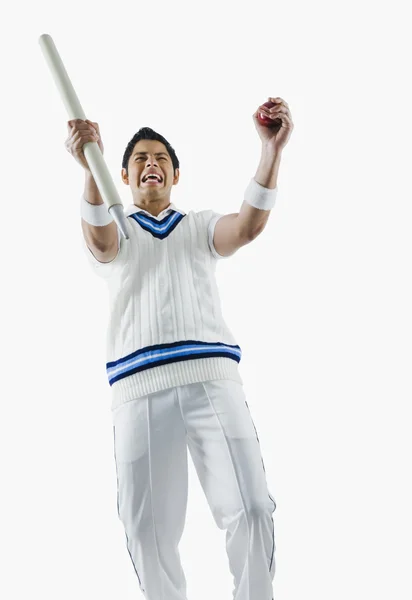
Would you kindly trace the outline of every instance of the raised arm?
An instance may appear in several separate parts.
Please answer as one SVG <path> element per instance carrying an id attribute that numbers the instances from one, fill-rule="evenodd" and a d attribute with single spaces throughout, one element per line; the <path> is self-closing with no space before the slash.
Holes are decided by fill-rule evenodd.
<path id="1" fill-rule="evenodd" d="M 98 124 L 87 120 L 75 119 L 68 122 L 68 137 L 65 143 L 65 147 L 85 171 L 85 180 L 84 195 L 81 201 L 93 205 L 103 205 L 104 203 L 84 155 L 83 148 L 86 143 L 91 142 L 97 142 L 103 154 L 104 148 L 101 138 Z M 98 261 L 103 262 L 109 262 L 115 258 L 119 247 L 118 242 L 119 242 L 117 226 L 114 220 L 107 224 L 98 226 L 92 225 L 82 218 L 81 223 L 84 238 L 87 245 Z"/>
<path id="2" fill-rule="evenodd" d="M 114 220 L 110 223 L 106 225 L 100 226 L 91 225 L 82 218 L 81 223 L 84 238 L 89 248 L 98 261 L 103 262 L 109 262 L 114 259 L 117 255 L 119 247 L 118 229 Z M 92 205 L 103 205 L 104 203 L 93 177 L 91 173 L 86 171 L 85 176 L 84 196 L 83 200 Z"/>

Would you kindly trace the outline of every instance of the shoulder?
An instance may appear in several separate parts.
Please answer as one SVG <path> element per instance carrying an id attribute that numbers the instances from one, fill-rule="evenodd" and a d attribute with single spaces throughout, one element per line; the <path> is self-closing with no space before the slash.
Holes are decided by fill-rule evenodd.
<path id="1" fill-rule="evenodd" d="M 217 212 L 212 209 L 207 209 L 200 211 L 193 213 L 198 221 L 209 227 L 215 224 L 223 215 Z"/>

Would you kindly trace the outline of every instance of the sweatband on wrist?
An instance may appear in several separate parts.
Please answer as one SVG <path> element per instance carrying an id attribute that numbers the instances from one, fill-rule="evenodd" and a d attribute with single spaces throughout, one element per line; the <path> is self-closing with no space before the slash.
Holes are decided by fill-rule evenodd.
<path id="1" fill-rule="evenodd" d="M 244 200 L 249 204 L 254 207 L 262 210 L 270 210 L 274 207 L 276 199 L 277 193 L 278 188 L 271 189 L 263 187 L 252 178 L 245 192 Z"/>
<path id="2" fill-rule="evenodd" d="M 86 200 L 82 194 L 80 209 L 81 217 L 88 223 L 95 226 L 104 226 L 109 224 L 113 221 L 113 217 L 111 216 L 105 203 L 98 205 L 94 205 L 86 201 Z"/>

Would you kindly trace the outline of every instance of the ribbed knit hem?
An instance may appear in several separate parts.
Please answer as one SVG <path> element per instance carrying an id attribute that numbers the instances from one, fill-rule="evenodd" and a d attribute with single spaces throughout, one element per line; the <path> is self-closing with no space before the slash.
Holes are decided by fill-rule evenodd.
<path id="1" fill-rule="evenodd" d="M 112 410 L 131 400 L 170 388 L 195 383 L 226 379 L 236 381 L 244 385 L 239 373 L 239 366 L 237 362 L 231 359 L 223 357 L 210 357 L 202 359 L 195 359 L 163 365 L 139 372 L 119 380 L 112 385 Z"/>

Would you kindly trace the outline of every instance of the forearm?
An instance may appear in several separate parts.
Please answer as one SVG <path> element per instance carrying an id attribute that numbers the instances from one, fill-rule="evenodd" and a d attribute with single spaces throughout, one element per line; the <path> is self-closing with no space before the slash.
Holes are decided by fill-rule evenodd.
<path id="1" fill-rule="evenodd" d="M 91 203 L 89 204 L 100 205 L 104 203 L 103 199 L 95 182 L 93 175 L 89 171 L 85 171 L 85 177 L 84 196 L 87 202 Z"/>
<path id="2" fill-rule="evenodd" d="M 254 178 L 257 183 L 268 189 L 275 189 L 277 185 L 278 174 L 281 158 L 281 152 L 274 154 L 269 150 L 262 146 L 262 150 L 260 162 Z"/>
<path id="3" fill-rule="evenodd" d="M 82 218 L 81 223 L 84 237 L 86 242 L 89 247 L 98 249 L 99 251 L 103 252 L 110 248 L 115 244 L 117 244 L 118 236 L 116 223 L 113 221 L 107 225 L 99 226 L 91 225 Z M 102 205 L 104 202 L 92 174 L 85 170 L 85 177 L 84 198 L 89 204 L 96 205 Z"/>
<path id="4" fill-rule="evenodd" d="M 257 183 L 267 189 L 274 190 L 277 186 L 278 173 L 281 159 L 281 153 L 274 154 L 263 145 L 260 161 L 254 179 Z M 245 200 L 242 205 L 241 209 L 238 216 L 239 221 L 243 230 L 247 232 L 251 240 L 263 230 L 268 220 L 271 210 L 263 210 L 252 206 Z"/>

